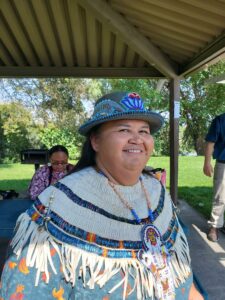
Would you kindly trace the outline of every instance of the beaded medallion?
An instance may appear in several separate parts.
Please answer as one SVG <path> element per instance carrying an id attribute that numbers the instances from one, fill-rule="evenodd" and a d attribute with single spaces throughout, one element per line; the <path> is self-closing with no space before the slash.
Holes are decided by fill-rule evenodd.
<path id="1" fill-rule="evenodd" d="M 155 296 L 160 300 L 171 300 L 175 299 L 175 292 L 170 263 L 170 254 L 165 246 L 162 242 L 161 234 L 157 228 L 152 224 L 146 224 L 142 229 L 141 233 L 141 237 L 143 244 L 143 249 L 139 250 L 138 254 L 138 258 L 141 263 L 150 270 L 153 276 L 155 283 L 154 285 L 155 289 Z"/>

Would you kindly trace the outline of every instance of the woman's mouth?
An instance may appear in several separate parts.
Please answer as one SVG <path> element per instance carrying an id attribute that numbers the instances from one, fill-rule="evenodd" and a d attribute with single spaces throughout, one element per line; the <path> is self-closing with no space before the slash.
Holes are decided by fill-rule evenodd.
<path id="1" fill-rule="evenodd" d="M 138 149 L 128 149 L 124 150 L 125 152 L 132 153 L 139 153 L 144 152 L 142 150 Z"/>

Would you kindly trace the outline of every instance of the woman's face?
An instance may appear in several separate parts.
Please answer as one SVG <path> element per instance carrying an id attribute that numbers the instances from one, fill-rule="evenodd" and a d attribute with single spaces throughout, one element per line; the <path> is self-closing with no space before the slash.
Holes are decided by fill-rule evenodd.
<path id="1" fill-rule="evenodd" d="M 110 172 L 118 172 L 123 170 L 127 170 L 141 172 L 146 165 L 153 150 L 154 146 L 154 140 L 150 133 L 149 123 L 141 120 L 115 120 L 103 124 L 100 128 L 98 133 L 91 136 L 91 144 L 96 153 L 96 161 Z"/>
<path id="2" fill-rule="evenodd" d="M 57 151 L 52 154 L 50 158 L 50 161 L 53 171 L 58 172 L 62 172 L 66 170 L 66 167 L 68 163 L 68 158 L 67 154 L 61 151 Z"/>

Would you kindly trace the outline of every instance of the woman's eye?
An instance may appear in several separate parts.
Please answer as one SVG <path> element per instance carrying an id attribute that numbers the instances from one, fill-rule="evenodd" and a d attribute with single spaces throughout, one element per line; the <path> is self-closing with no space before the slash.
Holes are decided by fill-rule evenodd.
<path id="1" fill-rule="evenodd" d="M 149 131 L 145 130 L 141 130 L 140 133 L 143 134 L 149 135 L 151 133 Z"/>
<path id="2" fill-rule="evenodd" d="M 125 128 L 124 129 L 120 129 L 119 132 L 129 132 L 129 130 Z"/>

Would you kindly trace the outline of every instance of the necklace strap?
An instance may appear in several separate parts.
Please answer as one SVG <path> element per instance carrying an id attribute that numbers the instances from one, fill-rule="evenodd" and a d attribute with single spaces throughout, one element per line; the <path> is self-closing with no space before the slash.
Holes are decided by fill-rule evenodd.
<path id="1" fill-rule="evenodd" d="M 132 207 L 120 192 L 116 189 L 115 184 L 108 180 L 109 185 L 110 185 L 115 193 L 126 208 L 130 210 L 133 216 L 139 225 L 142 222 L 134 208 Z M 141 187 L 145 195 L 145 197 L 148 209 L 148 217 L 151 223 L 153 223 L 154 219 L 154 216 L 152 211 L 151 206 L 150 196 L 144 185 L 143 180 L 140 176 L 139 180 L 140 180 Z"/>

